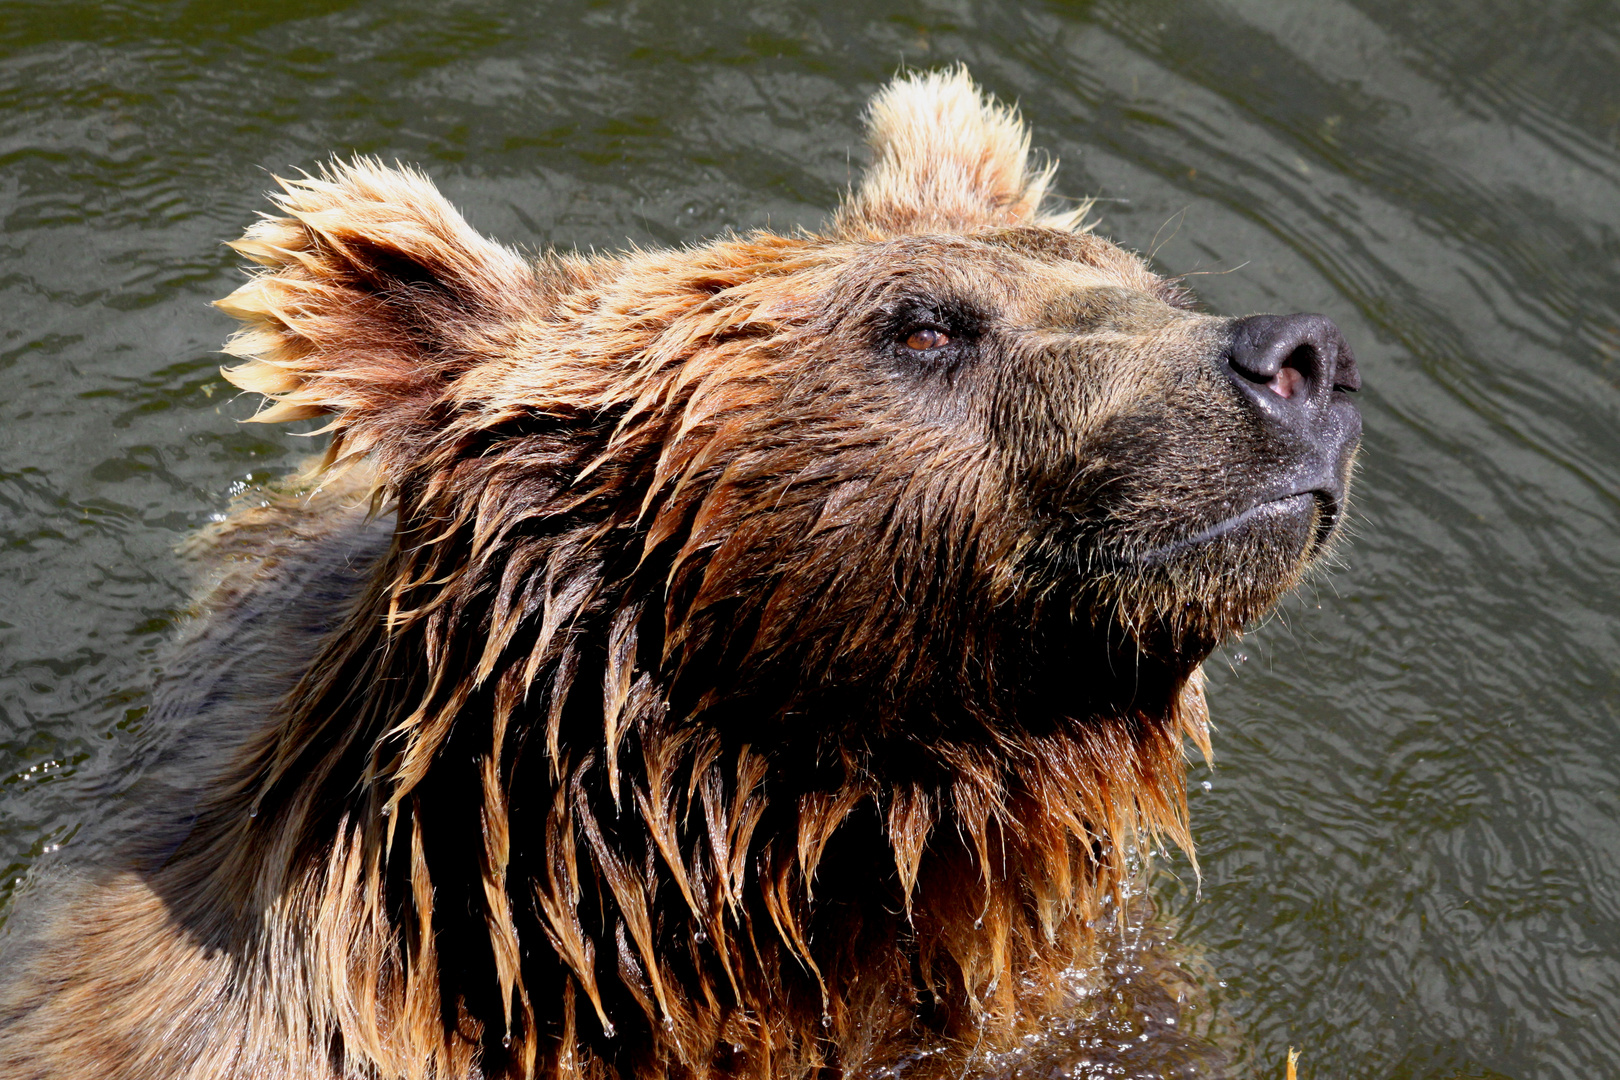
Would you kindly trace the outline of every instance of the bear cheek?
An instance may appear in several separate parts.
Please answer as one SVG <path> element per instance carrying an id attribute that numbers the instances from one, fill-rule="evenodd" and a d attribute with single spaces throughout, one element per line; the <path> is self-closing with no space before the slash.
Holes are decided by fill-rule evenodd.
<path id="1" fill-rule="evenodd" d="M 1008 460 L 1009 482 L 1042 514 L 1089 517 L 1099 510 L 1115 521 L 1132 519 L 1134 508 L 1145 508 L 1151 521 L 1163 520 L 1166 503 L 1199 502 L 1196 489 L 1227 443 L 1221 434 L 1243 420 L 1225 399 L 1232 395 L 1216 379 L 1209 345 L 1198 336 L 1188 342 L 1183 334 L 1108 332 L 1044 337 L 1042 348 L 1009 355 L 998 387 L 990 430 Z"/>

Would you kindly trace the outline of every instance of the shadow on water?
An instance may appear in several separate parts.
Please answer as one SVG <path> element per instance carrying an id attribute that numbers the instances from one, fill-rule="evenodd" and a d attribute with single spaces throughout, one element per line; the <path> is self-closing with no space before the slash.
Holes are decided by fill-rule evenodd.
<path id="1" fill-rule="evenodd" d="M 1099 195 L 1100 229 L 1186 277 L 1215 312 L 1322 310 L 1342 325 L 1366 371 L 1366 434 L 1355 535 L 1337 567 L 1211 665 L 1218 767 L 1193 769 L 1193 815 L 1204 879 L 1167 860 L 1157 901 L 1210 964 L 1209 992 L 1240 1040 L 1239 1074 L 1278 1075 L 1286 1046 L 1304 1046 L 1303 1077 L 1581 1079 L 1614 1073 L 1620 1053 L 1620 323 L 1620 9 L 1611 3 L 1431 0 L 1100 0 L 1094 3 L 296 3 L 0 3 L 0 608 L 0 891 L 77 832 L 101 797 L 136 785 L 156 734 L 144 726 L 149 675 L 187 598 L 173 544 L 221 510 L 233 492 L 288 471 L 308 441 L 236 424 L 248 412 L 214 372 L 228 320 L 205 306 L 239 280 L 235 257 L 222 247 L 264 204 L 268 175 L 355 150 L 422 164 L 481 229 L 536 248 L 680 243 L 732 227 L 814 225 L 855 175 L 861 103 L 898 65 L 966 61 L 988 88 L 1021 104 L 1071 196 Z"/>

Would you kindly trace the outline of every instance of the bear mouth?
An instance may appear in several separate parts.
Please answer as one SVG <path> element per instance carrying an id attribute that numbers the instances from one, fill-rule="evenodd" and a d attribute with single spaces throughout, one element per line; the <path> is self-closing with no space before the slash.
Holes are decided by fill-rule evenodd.
<path id="1" fill-rule="evenodd" d="M 1311 489 L 1261 501 L 1194 534 L 1151 549 L 1138 556 L 1137 561 L 1144 566 L 1162 566 L 1182 555 L 1225 538 L 1240 540 L 1247 534 L 1257 537 L 1262 533 L 1311 532 L 1304 539 L 1303 546 L 1307 555 L 1322 550 L 1330 537 L 1340 516 L 1339 500 L 1332 492 Z"/>

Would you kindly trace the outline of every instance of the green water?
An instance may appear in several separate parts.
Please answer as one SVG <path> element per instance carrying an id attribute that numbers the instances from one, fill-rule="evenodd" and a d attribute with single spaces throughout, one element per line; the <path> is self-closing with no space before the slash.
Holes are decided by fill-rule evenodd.
<path id="1" fill-rule="evenodd" d="M 216 374 L 228 320 L 206 306 L 240 279 L 224 247 L 261 208 L 270 175 L 355 150 L 422 165 L 480 229 L 530 247 L 681 243 L 730 227 L 815 225 L 857 173 L 860 105 L 900 65 L 965 61 L 990 89 L 1021 104 L 1042 146 L 1063 160 L 1062 191 L 1100 196 L 1101 230 L 1188 279 L 1215 312 L 1322 310 L 1342 326 L 1364 370 L 1365 445 L 1354 531 L 1339 565 L 1211 667 L 1218 765 L 1192 771 L 1202 895 L 1182 862 L 1160 893 L 1225 984 L 1212 989 L 1247 1041 L 1244 1074 L 1277 1076 L 1287 1046 L 1304 1047 L 1304 1078 L 1595 1078 L 1620 1075 L 1620 136 L 1620 4 L 1521 0 L 1260 0 L 1111 3 L 824 3 L 148 2 L 0 3 L 0 892 L 87 820 L 99 796 L 136 780 L 146 688 L 187 586 L 170 548 L 243 486 L 287 470 L 308 441 L 236 422 L 252 410 Z"/>

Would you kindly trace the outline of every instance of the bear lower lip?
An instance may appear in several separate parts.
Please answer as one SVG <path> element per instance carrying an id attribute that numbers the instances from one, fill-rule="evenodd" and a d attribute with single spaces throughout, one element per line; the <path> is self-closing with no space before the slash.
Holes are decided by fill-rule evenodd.
<path id="1" fill-rule="evenodd" d="M 1162 565 L 1182 553 L 1214 541 L 1245 527 L 1271 519 L 1308 516 L 1318 497 L 1316 492 L 1302 492 L 1262 502 L 1217 523 L 1194 535 L 1151 549 L 1139 557 L 1138 562 L 1152 566 Z M 1336 516 L 1329 507 L 1324 507 L 1322 528 L 1316 530 L 1318 543 L 1324 539 Z"/>

